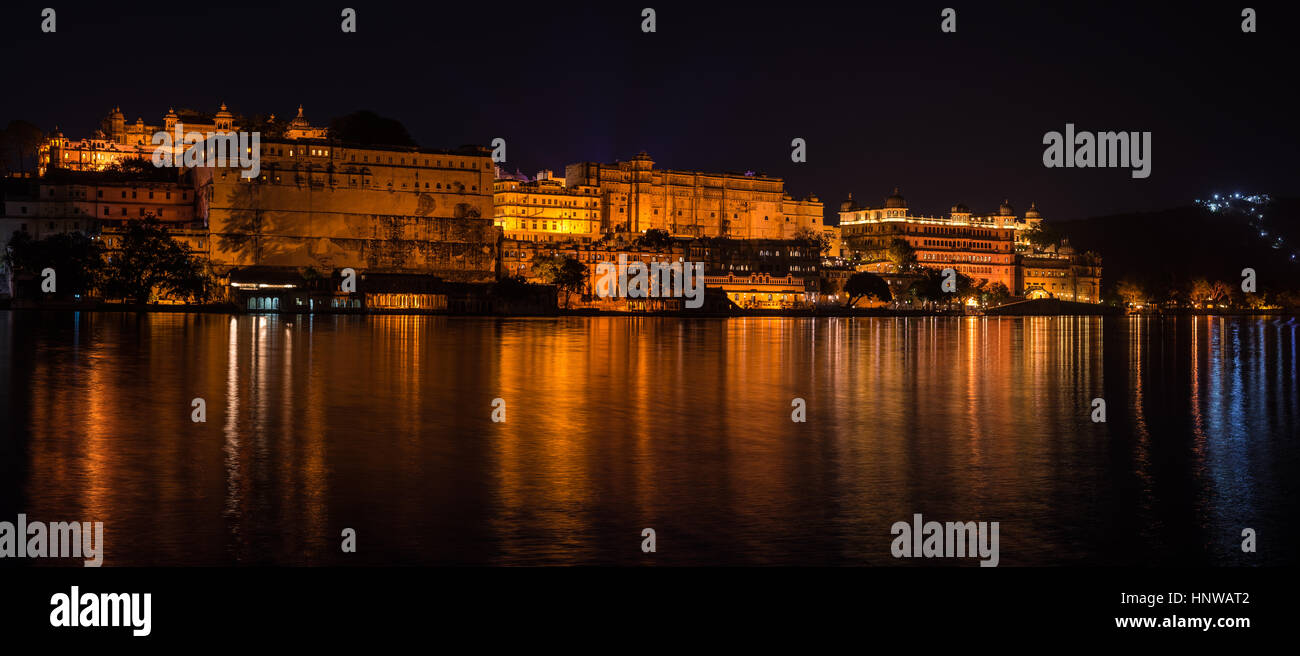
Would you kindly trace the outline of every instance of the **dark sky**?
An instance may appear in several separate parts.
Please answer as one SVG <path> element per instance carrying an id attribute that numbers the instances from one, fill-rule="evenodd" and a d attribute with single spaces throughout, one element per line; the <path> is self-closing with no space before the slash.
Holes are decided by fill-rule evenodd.
<path id="1" fill-rule="evenodd" d="M 157 124 L 170 105 L 212 112 L 222 100 L 237 112 L 291 114 L 300 102 L 315 123 L 362 108 L 400 119 L 422 145 L 442 148 L 506 138 L 510 170 L 562 169 L 567 162 L 624 160 L 646 149 L 662 168 L 753 171 L 784 177 L 794 196 L 817 193 L 831 216 L 848 193 L 875 205 L 897 184 L 917 213 L 944 213 L 956 200 L 988 212 L 1007 196 L 1022 214 L 1032 199 L 1050 220 L 1168 207 L 1214 191 L 1257 191 L 1299 196 L 1296 158 L 1300 145 L 1296 103 L 1297 11 L 1286 4 L 1258 5 L 1259 33 L 1242 34 L 1239 4 L 1157 6 L 1087 3 L 1056 6 L 935 3 L 750 4 L 625 2 L 567 3 L 361 3 L 343 0 L 332 3 L 57 3 L 58 33 L 39 32 L 41 3 L 9 3 L 0 8 L 0 51 L 5 71 L 0 120 L 27 119 L 47 130 L 58 124 L 69 137 L 87 136 L 112 106 Z M 1047 169 L 1042 166 L 1043 134 L 1071 122 L 1081 130 L 1152 131 L 1151 178 L 1135 181 L 1127 169 Z M 358 9 L 358 33 L 345 35 L 339 28 L 343 5 Z M 796 136 L 808 141 L 808 162 L 791 163 L 789 143 Z M 957 34 L 940 33 L 940 9 L 958 9 Z M 645 5 L 657 9 L 658 32 L 642 34 L 640 12 Z"/>

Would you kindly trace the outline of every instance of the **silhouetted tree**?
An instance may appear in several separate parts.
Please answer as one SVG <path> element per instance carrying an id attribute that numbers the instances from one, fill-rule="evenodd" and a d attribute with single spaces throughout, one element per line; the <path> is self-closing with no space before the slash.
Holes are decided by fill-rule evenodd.
<path id="1" fill-rule="evenodd" d="M 670 247 L 673 242 L 671 235 L 665 230 L 661 229 L 651 228 L 635 240 L 636 247 L 643 248 L 661 249 Z"/>
<path id="2" fill-rule="evenodd" d="M 189 252 L 185 245 L 173 238 L 155 217 L 148 215 L 143 220 L 130 222 L 121 239 L 121 250 L 112 256 L 104 286 L 106 295 L 142 303 L 150 302 L 154 291 L 180 298 L 207 302 L 215 290 L 214 282 L 204 270 L 202 263 Z"/>
<path id="3" fill-rule="evenodd" d="M 873 296 L 879 300 L 885 302 L 892 300 L 892 295 L 886 281 L 879 276 L 869 272 L 857 272 L 848 278 L 844 285 L 844 292 L 849 295 L 848 306 L 852 307 L 859 299 L 865 296 Z"/>
<path id="4" fill-rule="evenodd" d="M 804 227 L 796 230 L 793 236 L 793 240 L 817 249 L 817 254 L 825 254 L 829 252 L 831 248 L 831 242 L 829 237 L 824 232 L 808 227 Z"/>
<path id="5" fill-rule="evenodd" d="M 1147 297 L 1146 291 L 1141 284 L 1131 279 L 1122 280 L 1115 289 L 1123 301 L 1128 304 L 1141 304 L 1145 302 Z"/>
<path id="6" fill-rule="evenodd" d="M 22 120 L 12 120 L 0 133 L 0 176 L 12 171 L 27 172 L 27 160 L 30 156 L 34 162 L 39 149 L 45 138 L 43 131 L 32 123 Z"/>
<path id="7" fill-rule="evenodd" d="M 890 263 L 896 273 L 906 272 L 915 267 L 917 260 L 915 252 L 909 242 L 901 238 L 895 238 L 891 242 L 885 252 L 885 257 Z"/>
<path id="8" fill-rule="evenodd" d="M 523 276 L 519 275 L 507 276 L 500 279 L 492 286 L 491 295 L 507 300 L 515 300 L 523 298 L 529 293 L 529 286 Z"/>
<path id="9" fill-rule="evenodd" d="M 999 282 L 995 282 L 984 289 L 984 299 L 987 305 L 999 305 L 1003 303 L 1011 297 L 1010 289 L 1003 283 Z"/>
<path id="10" fill-rule="evenodd" d="M 4 258 L 15 275 L 39 277 L 45 268 L 54 269 L 56 284 L 56 296 L 89 295 L 102 281 L 105 271 L 104 255 L 105 250 L 102 242 L 81 232 L 60 233 L 38 240 L 33 239 L 29 233 L 20 231 L 14 233 L 8 243 Z"/>
<path id="11" fill-rule="evenodd" d="M 586 265 L 574 258 L 562 255 L 550 256 L 538 253 L 531 262 L 533 274 L 548 284 L 555 285 L 564 295 L 564 306 L 566 310 L 569 305 L 570 295 L 581 291 L 585 285 L 587 279 L 588 269 Z"/>
<path id="12" fill-rule="evenodd" d="M 329 128 L 330 136 L 346 142 L 369 145 L 415 146 L 416 144 L 403 124 L 397 120 L 383 117 L 369 110 L 363 110 L 332 119 Z"/>
<path id="13" fill-rule="evenodd" d="M 1028 228 L 1022 233 L 1022 237 L 1027 241 L 1037 250 L 1043 250 L 1049 247 L 1058 245 L 1061 240 L 1061 235 L 1054 229 L 1044 223 L 1039 223 L 1038 225 Z"/>

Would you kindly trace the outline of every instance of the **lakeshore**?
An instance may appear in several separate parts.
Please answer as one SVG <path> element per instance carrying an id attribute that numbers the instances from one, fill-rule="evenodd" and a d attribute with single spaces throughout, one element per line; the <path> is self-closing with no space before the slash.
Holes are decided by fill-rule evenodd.
<path id="1" fill-rule="evenodd" d="M 556 308 L 552 311 L 522 311 L 507 305 L 496 308 L 487 299 L 480 307 L 459 311 L 450 309 L 339 307 L 319 306 L 312 309 L 288 308 L 248 310 L 234 303 L 190 304 L 127 304 L 96 301 L 0 301 L 0 310 L 37 311 L 186 313 L 245 315 L 391 315 L 551 317 L 647 317 L 710 318 L 772 317 L 776 318 L 859 317 L 1044 316 L 1113 316 L 1125 314 L 1120 307 L 1063 302 L 1051 298 L 1015 303 L 979 311 L 949 308 L 927 309 L 877 307 L 863 308 L 831 307 L 811 307 L 784 309 L 734 308 L 724 311 L 706 309 L 692 310 L 682 309 L 630 311 L 587 308 Z M 1284 310 L 1215 312 L 1225 316 L 1246 316 L 1254 314 L 1287 314 Z M 1187 311 L 1167 315 L 1207 313 Z"/>

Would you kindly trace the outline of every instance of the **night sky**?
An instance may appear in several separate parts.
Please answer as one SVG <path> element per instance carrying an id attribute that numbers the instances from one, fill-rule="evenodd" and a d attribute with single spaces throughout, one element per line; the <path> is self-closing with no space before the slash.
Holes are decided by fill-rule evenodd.
<path id="1" fill-rule="evenodd" d="M 818 194 L 831 218 L 846 194 L 875 205 L 899 185 L 915 213 L 944 213 L 956 201 L 990 212 L 1007 196 L 1021 215 L 1033 200 L 1049 220 L 1170 207 L 1219 190 L 1300 195 L 1296 161 L 1300 140 L 1296 103 L 1297 12 L 1284 4 L 1258 5 L 1259 32 L 1243 35 L 1238 3 L 1198 8 L 1087 3 L 1061 7 L 937 3 L 739 4 L 638 2 L 560 3 L 233 3 L 222 2 L 73 4 L 50 1 L 0 7 L 0 44 L 5 70 L 0 122 L 24 118 L 47 130 L 59 125 L 69 137 L 87 137 L 113 105 L 121 105 L 127 119 L 158 123 L 169 106 L 212 112 L 224 100 L 235 112 L 291 117 L 300 102 L 315 125 L 362 108 L 401 120 L 420 144 L 434 148 L 507 139 L 509 168 L 529 174 L 579 161 L 614 162 L 646 149 L 660 167 L 712 171 L 755 171 L 785 178 L 792 195 Z M 1133 180 L 1128 169 L 1045 169 L 1042 135 L 1069 122 L 1081 130 L 1152 131 L 1152 177 Z M 40 8 L 53 4 L 58 13 L 58 33 L 40 33 Z M 957 34 L 940 33 L 940 10 L 947 5 L 958 10 Z M 808 140 L 808 163 L 790 162 L 790 141 L 797 136 Z M 343 6 L 358 9 L 358 33 L 340 32 Z M 657 9 L 658 32 L 640 32 L 644 6 Z"/>

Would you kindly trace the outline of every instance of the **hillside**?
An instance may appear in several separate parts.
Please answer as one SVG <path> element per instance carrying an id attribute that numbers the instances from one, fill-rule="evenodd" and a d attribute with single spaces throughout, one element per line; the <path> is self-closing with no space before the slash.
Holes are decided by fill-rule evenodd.
<path id="1" fill-rule="evenodd" d="M 1131 213 L 1052 223 L 1056 230 L 1068 237 L 1075 249 L 1096 251 L 1103 256 L 1103 290 L 1111 290 L 1121 280 L 1131 278 L 1147 287 L 1183 286 L 1196 276 L 1238 284 L 1243 267 L 1255 268 L 1260 289 L 1300 289 L 1300 257 L 1294 254 L 1300 250 L 1300 199 L 1274 199 L 1258 203 L 1210 200 L 1199 204 L 1154 212 Z"/>

